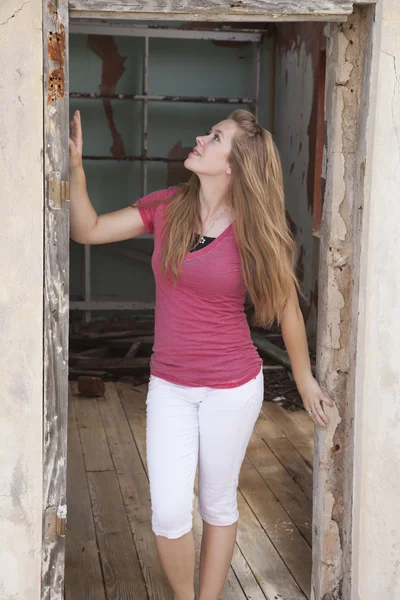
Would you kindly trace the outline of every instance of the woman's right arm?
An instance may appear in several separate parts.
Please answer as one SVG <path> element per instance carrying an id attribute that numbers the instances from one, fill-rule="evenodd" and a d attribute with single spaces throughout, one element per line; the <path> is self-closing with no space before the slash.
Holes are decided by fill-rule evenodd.
<path id="1" fill-rule="evenodd" d="M 87 192 L 86 179 L 82 163 L 82 132 L 80 114 L 77 110 L 71 123 L 71 136 L 69 141 L 70 161 L 70 236 L 73 241 L 84 244 L 101 244 L 125 240 L 141 235 L 146 231 L 144 224 L 139 212 L 138 208 L 130 206 L 119 210 L 98 216 L 91 203 Z"/>

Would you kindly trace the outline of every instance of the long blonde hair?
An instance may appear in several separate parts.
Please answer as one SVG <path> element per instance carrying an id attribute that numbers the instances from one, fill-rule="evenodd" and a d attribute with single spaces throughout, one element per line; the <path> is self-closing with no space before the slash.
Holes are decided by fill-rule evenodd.
<path id="1" fill-rule="evenodd" d="M 286 220 L 281 162 L 278 151 L 270 133 L 259 125 L 251 112 L 244 110 L 235 110 L 228 118 L 233 120 L 239 125 L 239 133 L 233 137 L 229 161 L 232 171 L 228 202 L 232 205 L 235 215 L 233 229 L 241 261 L 243 279 L 249 296 L 254 308 L 254 324 L 264 327 L 270 327 L 275 319 L 279 325 L 294 281 L 296 289 L 300 289 L 294 270 L 296 257 L 296 246 Z M 179 185 L 176 193 L 165 210 L 161 267 L 163 274 L 171 273 L 176 284 L 178 280 L 184 258 L 189 248 L 195 243 L 197 231 L 201 231 L 200 202 L 199 198 L 200 182 L 198 176 L 194 174 L 187 183 Z"/>

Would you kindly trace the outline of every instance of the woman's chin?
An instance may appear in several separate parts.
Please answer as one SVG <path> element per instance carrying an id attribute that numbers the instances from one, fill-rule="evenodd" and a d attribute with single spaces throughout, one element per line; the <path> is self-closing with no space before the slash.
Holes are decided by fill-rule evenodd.
<path id="1" fill-rule="evenodd" d="M 183 164 L 186 169 L 190 171 L 195 172 L 195 171 L 193 167 L 192 162 L 190 157 L 186 158 Z"/>

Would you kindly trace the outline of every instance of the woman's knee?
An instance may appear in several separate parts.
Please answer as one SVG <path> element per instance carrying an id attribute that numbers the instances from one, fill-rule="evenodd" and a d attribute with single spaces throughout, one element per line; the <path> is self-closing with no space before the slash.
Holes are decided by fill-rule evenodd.
<path id="1" fill-rule="evenodd" d="M 199 503 L 199 512 L 203 520 L 211 525 L 220 526 L 228 526 L 236 522 L 239 517 L 237 502 L 237 485 L 230 485 L 222 489 L 218 486 L 207 486 L 207 489 L 200 490 Z"/>
<path id="2" fill-rule="evenodd" d="M 192 528 L 192 508 L 189 506 L 183 506 L 173 498 L 173 501 L 163 501 L 152 506 L 152 526 L 153 532 L 157 535 L 173 539 L 179 538 L 189 532 Z"/>

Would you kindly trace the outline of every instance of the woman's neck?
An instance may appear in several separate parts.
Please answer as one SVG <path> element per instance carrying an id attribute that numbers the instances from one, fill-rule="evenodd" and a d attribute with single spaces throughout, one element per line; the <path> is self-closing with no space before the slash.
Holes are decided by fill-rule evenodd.
<path id="1" fill-rule="evenodd" d="M 222 180 L 215 177 L 211 178 L 201 178 L 200 181 L 201 184 L 199 194 L 201 211 L 203 218 L 207 219 L 211 215 L 215 214 L 222 207 L 227 205 L 228 201 L 227 195 L 228 189 L 228 185 L 225 178 Z"/>

